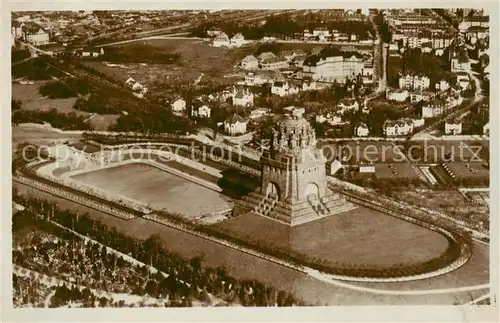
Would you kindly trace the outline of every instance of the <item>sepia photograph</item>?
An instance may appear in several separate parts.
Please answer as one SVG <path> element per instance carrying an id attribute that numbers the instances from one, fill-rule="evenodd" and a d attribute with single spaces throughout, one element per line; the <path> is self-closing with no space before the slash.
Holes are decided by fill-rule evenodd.
<path id="1" fill-rule="evenodd" d="M 359 8 L 283 9 L 118 10 L 62 10 L 10 10 L 10 94 L 10 151 L 5 151 L 4 173 L 10 164 L 11 187 L 3 187 L 6 207 L 12 212 L 11 233 L 11 269 L 11 293 L 1 296 L 15 308 L 76 308 L 297 307 L 438 305 L 456 307 L 496 308 L 498 300 L 491 281 L 490 226 L 490 159 L 490 72 L 497 53 L 490 46 L 490 14 L 485 8 L 387 8 L 374 4 Z"/>

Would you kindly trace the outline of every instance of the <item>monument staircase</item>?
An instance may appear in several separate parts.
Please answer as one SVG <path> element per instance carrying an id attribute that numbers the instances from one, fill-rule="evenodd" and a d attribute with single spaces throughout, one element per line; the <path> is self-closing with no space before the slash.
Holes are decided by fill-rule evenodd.
<path id="1" fill-rule="evenodd" d="M 277 221 L 290 225 L 295 225 L 311 221 L 311 219 L 317 219 L 331 215 L 346 212 L 355 208 L 355 205 L 345 200 L 343 196 L 331 192 L 323 197 L 319 197 L 315 195 L 309 196 L 307 200 L 302 202 L 298 201 L 293 202 L 289 201 L 282 201 L 278 200 L 276 195 L 272 193 L 267 195 L 262 194 L 258 191 L 252 191 L 249 195 L 245 196 L 240 200 L 236 201 L 235 207 L 238 211 L 233 214 L 242 214 L 248 212 L 253 212 L 259 215 L 271 218 Z"/>

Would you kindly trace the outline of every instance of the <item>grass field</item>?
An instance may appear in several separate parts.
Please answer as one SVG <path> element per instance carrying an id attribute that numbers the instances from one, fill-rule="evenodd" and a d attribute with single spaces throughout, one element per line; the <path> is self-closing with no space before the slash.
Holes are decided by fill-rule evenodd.
<path id="1" fill-rule="evenodd" d="M 125 221 L 92 209 L 79 205 L 74 202 L 52 196 L 38 190 L 34 190 L 24 185 L 13 183 L 20 194 L 28 194 L 56 202 L 59 207 L 90 214 L 94 218 L 101 220 L 108 226 L 126 234 L 143 240 L 154 234 L 158 234 L 162 245 L 170 251 L 178 253 L 187 258 L 201 256 L 205 266 L 223 266 L 229 274 L 242 279 L 257 279 L 276 288 L 290 290 L 310 304 L 323 305 L 429 305 L 450 305 L 456 302 L 464 303 L 470 301 L 470 294 L 477 297 L 483 295 L 484 291 L 460 293 L 432 294 L 417 296 L 379 295 L 356 291 L 322 282 L 301 273 L 244 253 L 234 250 L 141 218 Z M 443 288 L 468 285 L 482 284 L 488 281 L 483 272 L 488 269 L 488 249 L 480 246 L 481 250 L 470 262 L 457 271 L 435 278 L 436 284 L 429 284 L 428 280 L 421 280 L 413 282 L 396 284 L 398 289 L 409 289 L 418 290 L 428 288 Z M 389 288 L 388 284 L 373 284 L 375 288 Z M 460 272 L 460 276 L 453 274 Z"/>
<path id="2" fill-rule="evenodd" d="M 103 115 L 96 114 L 90 118 L 89 122 L 91 126 L 94 130 L 103 131 L 110 130 L 112 126 L 116 125 L 116 121 L 119 117 L 119 115 L 115 115 L 111 114 Z"/>
<path id="3" fill-rule="evenodd" d="M 219 83 L 225 83 L 230 81 L 223 77 L 230 73 L 233 68 L 243 57 L 252 52 L 252 48 L 248 47 L 244 47 L 236 49 L 220 48 L 212 47 L 198 40 L 182 40 L 154 39 L 118 45 L 115 47 L 122 47 L 125 51 L 128 47 L 140 45 L 146 45 L 166 53 L 179 53 L 181 56 L 179 63 L 173 64 L 131 64 L 125 63 L 112 66 L 103 62 L 91 61 L 84 61 L 83 63 L 111 77 L 119 82 L 125 82 L 129 76 L 148 87 L 153 94 L 161 93 L 164 86 L 176 84 L 180 84 L 193 81 L 199 77 L 202 72 L 204 75 L 203 81 L 209 79 L 214 82 Z"/>
<path id="4" fill-rule="evenodd" d="M 110 168 L 73 176 L 72 178 L 78 181 L 113 192 L 126 197 L 149 203 L 153 206 L 157 206 L 161 208 L 165 208 L 168 212 L 179 213 L 188 218 L 193 218 L 207 212 L 212 212 L 224 210 L 232 207 L 231 199 L 223 195 L 197 184 L 166 172 L 147 164 L 135 163 Z"/>
<path id="5" fill-rule="evenodd" d="M 38 93 L 39 87 L 45 82 L 38 82 L 35 84 L 31 84 L 23 85 L 14 83 L 12 86 L 12 100 L 21 100 L 22 109 L 32 111 L 49 111 L 55 108 L 60 113 L 68 113 L 73 112 L 79 115 L 85 116 L 90 116 L 90 113 L 77 110 L 73 108 L 77 98 L 51 99 L 46 99 Z"/>
<path id="6" fill-rule="evenodd" d="M 433 258 L 441 254 L 446 250 L 448 243 L 445 237 L 432 231 L 369 209 L 360 207 L 354 210 L 294 227 L 290 230 L 284 225 L 257 215 L 247 214 L 230 219 L 215 225 L 220 230 L 236 235 L 245 240 L 273 245 L 282 248 L 287 246 L 287 240 L 291 239 L 288 248 L 294 251 L 315 258 L 322 259 L 331 264 L 347 263 L 361 265 L 391 266 L 400 263 L 408 264 L 417 263 Z"/>

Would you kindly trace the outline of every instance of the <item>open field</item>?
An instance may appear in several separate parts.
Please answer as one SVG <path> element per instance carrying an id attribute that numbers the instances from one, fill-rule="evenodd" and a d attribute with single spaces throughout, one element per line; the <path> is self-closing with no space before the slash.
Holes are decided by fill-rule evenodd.
<path id="1" fill-rule="evenodd" d="M 124 83 L 130 76 L 148 88 L 154 94 L 162 91 L 162 87 L 170 85 L 176 85 L 194 81 L 203 73 L 204 75 L 203 81 L 209 79 L 217 83 L 228 82 L 224 75 L 228 74 L 239 61 L 248 54 L 252 52 L 251 48 L 245 47 L 234 49 L 212 47 L 202 41 L 196 40 L 154 39 L 124 44 L 118 46 L 126 50 L 129 46 L 146 45 L 166 53 L 178 53 L 181 55 L 179 63 L 173 64 L 113 64 L 104 62 L 90 61 L 83 61 L 84 64 L 93 68 L 111 77 L 120 83 Z"/>
<path id="2" fill-rule="evenodd" d="M 84 213 L 88 212 L 93 218 L 99 219 L 108 226 L 133 237 L 144 239 L 153 234 L 158 234 L 163 246 L 186 257 L 202 256 L 205 266 L 223 266 L 229 274 L 241 279 L 254 278 L 278 288 L 290 290 L 310 304 L 325 305 L 398 305 L 421 304 L 450 305 L 456 302 L 463 303 L 469 302 L 471 296 L 478 297 L 484 294 L 484 290 L 468 292 L 437 294 L 429 294 L 424 292 L 420 295 L 380 295 L 357 291 L 319 281 L 307 275 L 255 257 L 179 231 L 141 218 L 126 221 L 80 205 L 72 201 L 61 199 L 19 183 L 13 183 L 20 194 L 29 194 L 56 202 L 62 208 L 66 208 Z M 457 271 L 433 279 L 439 281 L 439 286 L 430 285 L 426 280 L 400 284 L 400 288 L 418 290 L 428 288 L 440 288 L 479 284 L 488 282 L 483 273 L 478 274 L 478 268 L 488 268 L 488 252 L 486 247 L 479 245 L 480 251 L 479 257 L 473 257 L 474 263 L 467 264 Z M 373 288 L 385 288 L 384 283 Z M 453 274 L 460 271 L 459 276 Z"/>
<path id="3" fill-rule="evenodd" d="M 169 212 L 175 213 L 179 213 L 188 218 L 194 218 L 204 213 L 220 211 L 231 208 L 231 199 L 219 193 L 167 172 L 146 164 L 134 163 L 91 172 L 83 174 L 75 175 L 73 179 L 123 196 L 141 201 L 165 209 Z"/>
<path id="4" fill-rule="evenodd" d="M 336 157 L 342 155 L 342 157 L 347 159 L 344 163 L 351 164 L 357 164 L 361 162 L 366 163 L 398 163 L 405 161 L 403 157 L 390 141 L 357 141 L 333 142 L 323 141 L 318 144 L 318 148 L 323 149 L 324 154 L 329 160 L 333 160 L 331 156 Z"/>
<path id="5" fill-rule="evenodd" d="M 313 258 L 322 259 L 331 264 L 351 264 L 373 266 L 390 266 L 401 263 L 406 264 L 418 263 L 438 256 L 446 251 L 448 243 L 445 237 L 432 231 L 398 219 L 359 206 L 357 209 L 294 227 L 291 230 L 283 224 L 252 214 L 247 214 L 226 220 L 214 226 L 220 230 L 237 236 L 242 239 L 256 243 L 274 245 L 280 248 L 287 248 Z"/>
<path id="6" fill-rule="evenodd" d="M 375 167 L 376 177 L 379 179 L 393 179 L 404 178 L 410 180 L 418 180 L 419 178 L 410 164 L 406 163 L 397 163 L 393 164 L 376 164 Z"/>
<path id="7" fill-rule="evenodd" d="M 35 84 L 31 84 L 23 85 L 14 83 L 12 86 L 12 99 L 21 101 L 22 109 L 30 111 L 49 111 L 55 108 L 60 113 L 68 113 L 72 112 L 82 116 L 90 116 L 90 113 L 77 110 L 73 108 L 77 98 L 74 98 L 46 99 L 37 92 L 39 88 L 44 82 L 38 82 Z"/>
<path id="8" fill-rule="evenodd" d="M 55 131 L 49 127 L 44 126 L 39 124 L 21 124 L 16 126 L 12 126 L 12 148 L 15 149 L 18 144 L 26 142 L 37 145 L 48 145 L 54 142 L 76 141 L 80 139 L 81 135 L 74 134 L 60 133 Z"/>

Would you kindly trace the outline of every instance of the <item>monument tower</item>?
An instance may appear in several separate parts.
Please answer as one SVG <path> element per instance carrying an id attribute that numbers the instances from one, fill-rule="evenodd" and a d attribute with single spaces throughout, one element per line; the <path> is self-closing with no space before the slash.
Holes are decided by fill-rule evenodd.
<path id="1" fill-rule="evenodd" d="M 322 218 L 328 216 L 353 209 L 354 205 L 348 202 L 344 198 L 330 190 L 327 186 L 325 165 L 326 161 L 321 150 L 316 148 L 316 140 L 314 130 L 303 116 L 304 108 L 287 107 L 288 112 L 284 119 L 275 126 L 269 150 L 264 152 L 261 158 L 261 186 L 256 190 L 236 203 L 234 215 L 250 212 L 293 226 Z"/>

